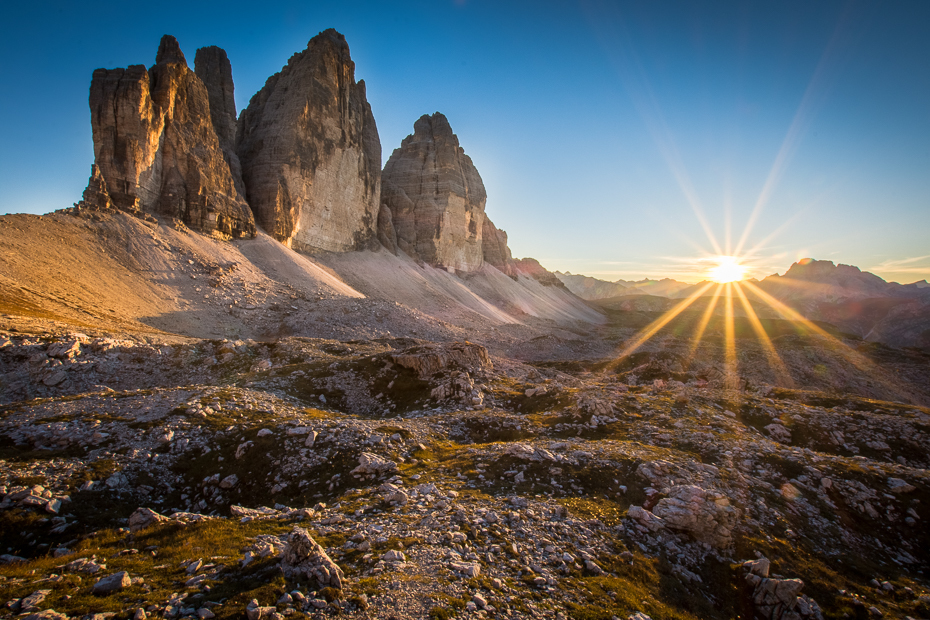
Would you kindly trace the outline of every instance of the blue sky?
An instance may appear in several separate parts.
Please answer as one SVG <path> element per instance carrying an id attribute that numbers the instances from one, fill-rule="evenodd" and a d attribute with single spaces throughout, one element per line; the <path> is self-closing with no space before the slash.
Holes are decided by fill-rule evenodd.
<path id="1" fill-rule="evenodd" d="M 611 279 L 669 276 L 698 281 L 710 255 L 741 250 L 756 277 L 783 271 L 804 256 L 857 265 L 891 280 L 908 282 L 930 277 L 930 3 L 921 0 L 886 3 L 832 2 L 615 2 L 438 0 L 426 2 L 166 2 L 157 5 L 116 2 L 5 4 L 0 11 L 0 212 L 46 213 L 79 200 L 93 159 L 87 95 L 93 69 L 153 63 L 160 35 L 175 34 L 190 61 L 199 46 L 220 45 L 232 61 L 238 109 L 315 34 L 332 26 L 345 35 L 377 121 L 385 162 L 421 114 L 443 111 L 486 182 L 489 216 L 508 233 L 514 256 L 534 256 L 547 267 Z"/>

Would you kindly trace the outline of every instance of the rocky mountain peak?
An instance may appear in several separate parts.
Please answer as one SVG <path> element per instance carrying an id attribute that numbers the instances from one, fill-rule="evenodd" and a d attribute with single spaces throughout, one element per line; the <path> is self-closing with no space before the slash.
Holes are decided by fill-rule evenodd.
<path id="1" fill-rule="evenodd" d="M 792 265 L 782 278 L 852 289 L 884 289 L 889 285 L 885 280 L 869 272 L 863 272 L 856 266 L 841 264 L 836 265 L 831 261 L 806 258 L 800 260 Z"/>
<path id="2" fill-rule="evenodd" d="M 197 50 L 195 57 L 195 72 L 207 88 L 209 97 L 211 116 L 217 135 L 224 150 L 234 148 L 237 116 L 234 95 L 234 88 L 231 65 L 226 53 L 223 49 L 216 46 L 209 46 Z"/>
<path id="3" fill-rule="evenodd" d="M 445 116 L 436 111 L 432 116 L 424 115 L 414 123 L 414 133 L 406 137 L 390 157 L 382 174 L 382 202 L 392 213 L 398 247 L 409 255 L 432 265 L 467 272 L 479 270 L 485 262 L 482 231 L 485 218 L 486 191 L 480 176 L 472 161 L 465 153 Z"/>
<path id="4" fill-rule="evenodd" d="M 148 70 L 142 65 L 133 65 L 126 69 L 97 69 L 93 75 L 89 97 L 95 158 L 103 182 L 92 176 L 90 189 L 97 196 L 105 186 L 113 206 L 123 210 L 148 212 L 179 218 L 194 229 L 234 237 L 254 235 L 254 218 L 244 199 L 238 166 L 230 163 L 222 148 L 211 113 L 210 93 L 202 80 L 190 70 L 175 38 L 166 34 L 160 42 L 155 65 Z M 225 86 L 218 86 L 216 90 L 232 92 L 231 72 Z"/>
<path id="5" fill-rule="evenodd" d="M 186 68 L 187 64 L 186 59 L 177 40 L 174 36 L 166 34 L 161 38 L 156 56 L 156 65 L 170 63 L 174 63 L 183 64 Z"/>
<path id="6" fill-rule="evenodd" d="M 414 133 L 403 142 L 411 141 L 409 142 L 430 141 L 448 141 L 457 148 L 461 148 L 457 137 L 454 133 L 448 120 L 441 112 L 436 112 L 432 115 L 422 115 L 414 124 Z"/>
<path id="7" fill-rule="evenodd" d="M 354 66 L 344 37 L 331 28 L 311 39 L 306 50 L 292 56 L 282 70 L 268 79 L 265 85 L 251 100 L 239 119 L 236 150 L 241 162 L 249 201 L 259 224 L 277 239 L 297 250 L 343 252 L 366 247 L 376 238 L 379 212 L 381 144 L 363 83 L 354 80 Z"/>

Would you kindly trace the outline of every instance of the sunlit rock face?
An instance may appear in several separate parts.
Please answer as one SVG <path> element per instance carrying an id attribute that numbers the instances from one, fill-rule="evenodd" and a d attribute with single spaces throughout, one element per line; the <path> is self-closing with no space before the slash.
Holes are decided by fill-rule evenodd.
<path id="1" fill-rule="evenodd" d="M 160 42 L 155 64 L 148 70 L 142 65 L 94 71 L 90 92 L 90 105 L 95 158 L 113 205 L 118 208 L 135 209 L 179 218 L 194 229 L 237 237 L 254 235 L 254 219 L 222 149 L 211 115 L 210 97 L 206 86 L 188 66 L 176 39 L 166 34 Z M 232 90 L 231 73 L 227 89 Z"/>
<path id="2" fill-rule="evenodd" d="M 484 223 L 482 229 L 482 248 L 484 261 L 510 276 L 515 276 L 517 272 L 511 252 L 507 243 L 508 238 L 506 232 L 497 228 L 485 213 Z"/>
<path id="3" fill-rule="evenodd" d="M 380 188 L 381 147 L 376 124 L 367 100 L 364 82 L 354 80 L 354 67 L 345 38 L 331 28 L 312 38 L 306 50 L 292 56 L 282 71 L 270 77 L 263 88 L 253 97 L 239 119 L 237 145 L 249 202 L 255 213 L 257 222 L 278 240 L 297 250 L 342 252 L 365 248 L 377 238 Z"/>
<path id="4" fill-rule="evenodd" d="M 425 115 L 416 121 L 413 131 L 393 153 L 385 166 L 382 176 L 382 202 L 390 209 L 399 249 L 431 265 L 466 272 L 479 270 L 485 262 L 482 232 L 485 221 L 486 191 L 480 176 L 471 160 L 465 153 L 445 116 L 437 112 L 431 116 Z"/>

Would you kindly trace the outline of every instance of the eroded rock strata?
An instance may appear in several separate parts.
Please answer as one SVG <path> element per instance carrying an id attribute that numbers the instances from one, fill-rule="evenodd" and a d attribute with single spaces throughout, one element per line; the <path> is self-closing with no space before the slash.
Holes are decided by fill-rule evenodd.
<path id="1" fill-rule="evenodd" d="M 306 251 L 320 250 L 342 252 L 363 248 L 376 239 L 379 213 L 381 147 L 374 118 L 367 100 L 364 82 L 354 80 L 354 67 L 345 38 L 330 28 L 312 39 L 305 50 L 292 56 L 282 71 L 270 77 L 263 88 L 253 97 L 239 119 L 237 145 L 249 202 L 259 224 L 278 240 L 295 249 Z"/>
<path id="2" fill-rule="evenodd" d="M 237 237 L 254 235 L 254 219 L 234 179 L 234 174 L 224 154 L 212 120 L 209 94 L 205 85 L 189 67 L 176 39 L 166 34 L 160 42 L 155 64 L 148 70 L 142 65 L 113 69 L 98 69 L 94 72 L 90 92 L 90 102 L 95 158 L 113 206 L 120 209 L 144 211 L 178 218 L 198 230 Z M 228 89 L 232 89 L 230 75 Z"/>

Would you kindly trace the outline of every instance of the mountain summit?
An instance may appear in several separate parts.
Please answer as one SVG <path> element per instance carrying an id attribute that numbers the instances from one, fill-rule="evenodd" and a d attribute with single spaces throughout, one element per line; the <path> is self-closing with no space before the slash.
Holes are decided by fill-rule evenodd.
<path id="1" fill-rule="evenodd" d="M 238 119 L 237 151 L 242 164 L 248 199 L 258 223 L 276 239 L 295 249 L 313 252 L 320 250 L 342 252 L 365 248 L 376 238 L 381 179 L 381 144 L 363 81 L 355 82 L 355 68 L 344 36 L 330 28 L 310 40 L 305 50 L 292 56 L 282 70 L 269 78 Z"/>
<path id="2" fill-rule="evenodd" d="M 202 80 L 190 69 L 176 39 L 166 34 L 160 42 L 155 64 L 148 71 L 143 65 L 133 65 L 125 69 L 97 69 L 93 74 L 89 98 L 96 165 L 82 205 L 101 207 L 112 206 L 121 209 L 175 217 L 197 230 L 235 237 L 254 235 L 254 218 L 241 192 L 242 184 L 235 166 L 231 168 L 225 156 L 211 116 L 210 93 Z M 232 90 L 231 74 L 228 79 L 228 90 Z"/>

